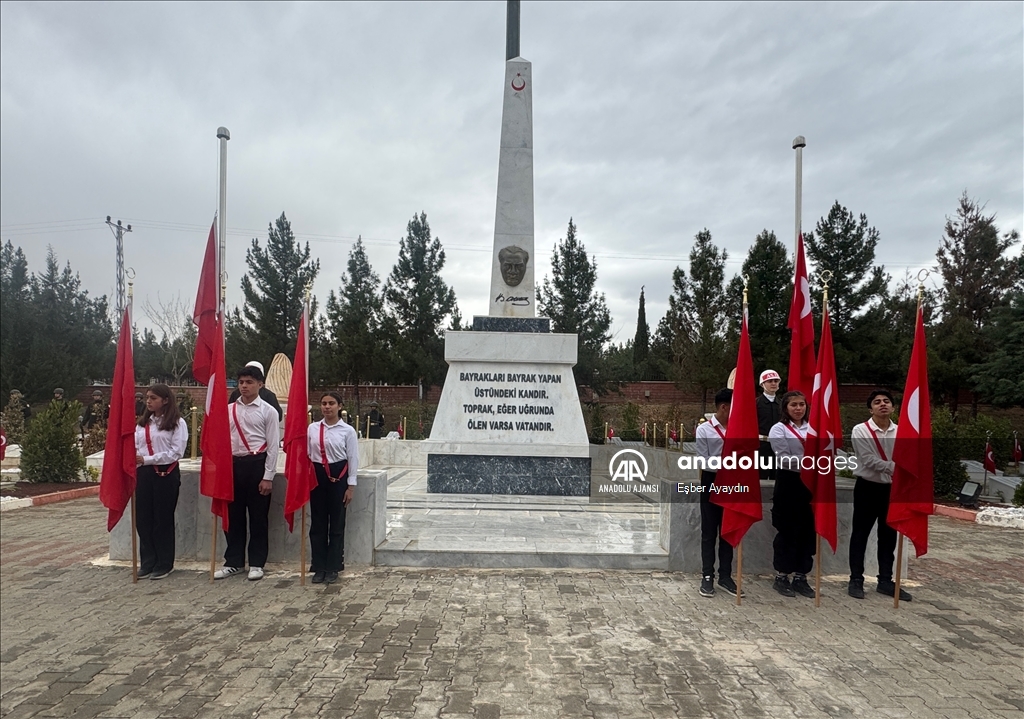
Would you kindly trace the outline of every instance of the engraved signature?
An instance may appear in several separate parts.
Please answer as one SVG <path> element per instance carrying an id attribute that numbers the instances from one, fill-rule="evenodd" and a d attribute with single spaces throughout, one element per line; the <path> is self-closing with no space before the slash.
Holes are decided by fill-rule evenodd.
<path id="1" fill-rule="evenodd" d="M 510 296 L 506 297 L 503 293 L 501 293 L 495 297 L 494 302 L 510 303 L 516 306 L 527 306 L 530 304 L 530 300 L 528 296 Z"/>

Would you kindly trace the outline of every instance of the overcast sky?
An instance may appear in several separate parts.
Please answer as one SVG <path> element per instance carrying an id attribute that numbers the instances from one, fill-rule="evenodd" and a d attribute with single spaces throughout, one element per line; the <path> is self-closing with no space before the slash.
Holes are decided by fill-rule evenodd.
<path id="1" fill-rule="evenodd" d="M 4 3 L 0 7 L 0 222 L 3 238 L 25 249 L 32 271 L 41 270 L 48 243 L 79 272 L 91 294 L 113 294 L 115 241 L 102 220 L 108 215 L 134 225 L 125 242 L 125 262 L 136 270 L 136 297 L 194 299 L 206 236 L 217 206 L 218 126 L 229 127 L 228 252 L 229 304 L 240 303 L 245 249 L 283 211 L 322 264 L 316 295 L 338 286 L 354 238 L 363 235 L 374 269 L 386 279 L 411 215 L 422 210 L 448 254 L 443 276 L 455 289 L 464 318 L 487 313 L 505 49 L 505 3 L 256 4 L 122 3 Z M 805 134 L 803 227 L 811 228 L 836 199 L 880 230 L 878 260 L 895 276 L 933 264 L 944 221 L 965 189 L 997 214 L 1000 228 L 1024 230 L 1024 7 L 1023 3 L 688 4 L 526 2 L 522 6 L 522 56 L 533 62 L 537 283 L 550 271 L 550 252 L 572 216 L 589 253 L 597 257 L 599 290 L 607 294 L 617 343 L 633 337 L 640 286 L 645 285 L 651 331 L 666 308 L 673 267 L 685 265 L 694 234 L 706 226 L 730 254 L 729 275 L 736 273 L 757 232 L 768 227 L 791 247 L 794 230 L 794 136 Z"/>

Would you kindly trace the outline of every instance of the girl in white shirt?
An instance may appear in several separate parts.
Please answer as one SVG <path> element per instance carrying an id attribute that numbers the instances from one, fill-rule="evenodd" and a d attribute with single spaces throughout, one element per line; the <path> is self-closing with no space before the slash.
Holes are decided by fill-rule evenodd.
<path id="1" fill-rule="evenodd" d="M 137 531 L 140 539 L 140 578 L 148 576 L 154 580 L 164 579 L 173 569 L 175 553 L 175 524 L 174 519 L 180 484 L 180 471 L 177 464 L 184 454 L 188 436 L 187 427 L 172 396 L 171 388 L 164 384 L 155 384 L 146 391 L 145 409 L 135 430 L 136 466 Z"/>
<path id="2" fill-rule="evenodd" d="M 800 477 L 800 464 L 809 425 L 806 420 L 808 409 L 805 394 L 792 390 L 781 397 L 781 420 L 770 428 L 768 438 L 774 452 L 777 475 L 773 497 L 772 522 L 777 531 L 773 546 L 773 564 L 777 574 L 773 587 L 784 596 L 791 597 L 797 594 L 813 598 L 816 594 L 805 578 L 812 568 L 815 549 L 815 528 L 810 491 Z"/>
<path id="3" fill-rule="evenodd" d="M 346 509 L 354 494 L 358 464 L 358 442 L 355 429 L 340 418 L 342 396 L 336 392 L 328 392 L 321 397 L 322 420 L 310 425 L 307 432 L 307 451 L 317 477 L 317 487 L 310 492 L 311 522 L 309 535 L 311 544 L 313 583 L 332 583 L 338 580 L 338 575 L 344 568 L 344 540 Z"/>

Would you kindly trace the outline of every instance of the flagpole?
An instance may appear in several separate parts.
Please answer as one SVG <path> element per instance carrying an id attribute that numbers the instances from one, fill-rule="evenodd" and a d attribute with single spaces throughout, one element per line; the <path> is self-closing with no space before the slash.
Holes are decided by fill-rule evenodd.
<path id="1" fill-rule="evenodd" d="M 821 543 L 821 534 L 816 532 L 816 550 L 815 555 L 817 560 L 815 564 L 815 607 L 820 607 L 821 585 L 821 566 L 822 562 Z M 823 277 L 823 297 L 822 301 L 823 313 L 823 323 L 827 320 L 828 314 L 828 283 L 832 277 L 831 271 L 825 270 Z M 799 213 L 798 215 L 798 232 L 799 230 Z M 824 335 L 824 325 L 823 327 L 823 337 Z M 798 153 L 802 151 L 798 149 Z"/>
<path id="2" fill-rule="evenodd" d="M 742 550 L 743 544 L 742 537 L 737 547 L 737 581 L 736 606 L 741 606 L 742 602 L 742 586 L 743 582 L 742 567 L 743 552 Z M 742 301 L 742 308 L 743 318 L 745 318 L 748 310 L 748 293 L 749 277 L 743 274 L 744 287 Z M 682 439 L 680 436 L 680 447 L 682 443 Z M 725 541 L 720 538 L 719 541 Z"/>
<path id="3" fill-rule="evenodd" d="M 136 504 L 137 480 L 131 496 L 131 511 L 130 515 L 131 519 L 132 555 L 132 583 L 138 583 L 138 549 Z M 128 308 L 129 318 L 131 318 L 131 311 L 133 304 L 133 282 L 128 281 Z M 131 319 L 129 319 L 129 325 L 131 325 Z"/>
<path id="4" fill-rule="evenodd" d="M 896 563 L 896 573 L 894 585 L 894 609 L 899 609 L 899 600 L 901 589 L 903 551 L 904 535 L 898 532 L 897 552 Z M 923 303 L 924 289 L 923 279 L 919 273 L 919 281 L 917 301 L 917 315 L 919 316 L 921 312 Z"/>
<path id="5" fill-rule="evenodd" d="M 219 247 L 218 264 L 219 278 L 223 283 L 226 264 L 226 207 L 227 177 L 227 143 L 230 138 L 230 133 L 228 129 L 220 126 L 217 130 L 217 137 L 219 141 L 219 199 L 218 222 L 218 241 Z M 225 298 L 222 296 L 220 309 L 222 316 L 225 306 Z"/>
<path id="6" fill-rule="evenodd" d="M 795 218 L 794 257 L 796 256 L 797 250 L 797 244 L 802 231 L 802 155 L 803 149 L 806 145 L 806 139 L 802 135 L 796 137 L 793 141 L 792 146 L 796 153 L 795 178 Z"/>
<path id="7" fill-rule="evenodd" d="M 300 586 L 305 586 L 306 570 L 306 506 L 309 502 L 307 498 L 307 502 L 303 504 L 301 511 L 300 546 Z M 305 329 L 304 337 L 306 348 L 304 355 L 306 384 L 305 393 L 308 397 L 309 371 L 308 373 L 309 354 L 308 350 L 309 330 L 308 325 Z M 306 284 L 304 289 L 303 320 L 307 319 L 309 315 L 309 306 L 312 284 Z M 323 460 L 326 464 L 327 459 L 325 450 Z M 311 423 L 311 416 L 307 412 L 307 418 Z"/>

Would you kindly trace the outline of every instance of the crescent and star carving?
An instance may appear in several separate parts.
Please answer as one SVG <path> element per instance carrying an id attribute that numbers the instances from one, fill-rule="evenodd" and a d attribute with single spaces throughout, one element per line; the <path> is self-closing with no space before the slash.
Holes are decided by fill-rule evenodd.
<path id="1" fill-rule="evenodd" d="M 525 88 L 526 84 L 525 79 L 522 78 L 521 73 L 517 73 L 511 84 L 512 89 L 517 92 L 521 91 Z M 517 80 L 519 84 L 517 85 Z"/>

